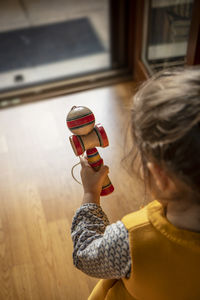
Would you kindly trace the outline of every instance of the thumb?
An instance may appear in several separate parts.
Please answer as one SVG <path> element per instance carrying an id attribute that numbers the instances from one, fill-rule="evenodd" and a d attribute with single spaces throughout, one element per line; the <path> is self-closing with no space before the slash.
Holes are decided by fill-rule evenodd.
<path id="1" fill-rule="evenodd" d="M 87 158 L 82 155 L 83 156 L 79 156 L 80 161 L 82 168 L 83 168 L 89 165 L 88 162 Z"/>

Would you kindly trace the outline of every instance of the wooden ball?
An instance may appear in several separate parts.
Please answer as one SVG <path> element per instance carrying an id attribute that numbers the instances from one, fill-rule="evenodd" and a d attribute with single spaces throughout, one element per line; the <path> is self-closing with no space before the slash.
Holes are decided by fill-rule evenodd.
<path id="1" fill-rule="evenodd" d="M 70 131 L 75 134 L 78 135 L 86 135 L 93 130 L 95 122 L 95 118 L 94 115 L 90 109 L 86 107 L 82 106 L 73 106 L 69 113 L 68 114 L 66 119 L 67 125 Z"/>

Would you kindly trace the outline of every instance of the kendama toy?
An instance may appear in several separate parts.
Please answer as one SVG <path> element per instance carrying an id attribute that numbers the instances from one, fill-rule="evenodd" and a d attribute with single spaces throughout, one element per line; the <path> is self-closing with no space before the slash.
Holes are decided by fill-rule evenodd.
<path id="1" fill-rule="evenodd" d="M 95 118 L 93 112 L 89 108 L 82 106 L 73 106 L 67 116 L 66 121 L 67 125 L 69 129 L 73 134 L 73 135 L 69 137 L 70 142 L 73 150 L 76 156 L 81 156 L 85 151 L 88 159 L 88 162 L 97 173 L 101 167 L 103 160 L 100 156 L 98 151 L 95 147 L 107 147 L 109 144 L 108 138 L 105 130 L 101 124 L 95 124 Z M 104 183 L 102 187 L 101 196 L 107 195 L 113 192 L 114 188 L 108 176 L 107 176 Z"/>

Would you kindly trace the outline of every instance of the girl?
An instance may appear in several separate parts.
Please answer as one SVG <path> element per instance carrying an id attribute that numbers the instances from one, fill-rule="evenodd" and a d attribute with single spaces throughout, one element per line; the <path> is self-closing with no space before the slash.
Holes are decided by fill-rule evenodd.
<path id="1" fill-rule="evenodd" d="M 107 217 L 100 207 L 100 193 L 102 184 L 109 169 L 104 165 L 97 174 L 92 170 L 85 158 L 81 158 L 82 169 L 81 174 L 84 191 L 82 206 L 78 209 L 73 219 L 71 232 L 74 245 L 73 260 L 76 267 L 91 276 L 102 278 L 94 289 L 89 299 L 140 300 L 196 300 L 200 299 L 200 282 L 199 278 L 200 262 L 200 68 L 161 72 L 155 75 L 144 84 L 135 95 L 131 118 L 134 142 L 141 159 L 145 183 L 155 200 L 142 209 L 126 216 L 122 220 L 110 225 Z"/>

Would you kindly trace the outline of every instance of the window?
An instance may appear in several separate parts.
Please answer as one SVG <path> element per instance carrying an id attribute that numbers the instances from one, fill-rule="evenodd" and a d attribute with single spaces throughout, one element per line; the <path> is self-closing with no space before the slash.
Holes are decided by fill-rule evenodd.
<path id="1" fill-rule="evenodd" d="M 163 1 L 155 0 L 150 1 L 145 1 L 144 28 L 143 37 L 142 59 L 150 74 L 161 69 L 168 67 L 181 66 L 185 64 L 191 20 L 192 16 L 193 0 L 161 0 Z"/>
<path id="2" fill-rule="evenodd" d="M 95 85 L 101 85 L 107 79 L 116 79 L 120 77 L 127 77 L 131 75 L 127 53 L 128 43 L 129 1 L 115 0 L 103 0 L 99 1 L 89 0 L 47 0 L 33 1 L 21 0 L 17 1 L 13 0 L 8 1 L 4 0 L 0 4 L 0 96 L 0 106 L 5 106 L 11 103 L 15 104 L 21 101 L 22 97 L 32 99 L 48 97 L 66 93 Z"/>

